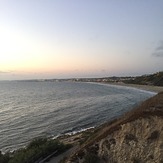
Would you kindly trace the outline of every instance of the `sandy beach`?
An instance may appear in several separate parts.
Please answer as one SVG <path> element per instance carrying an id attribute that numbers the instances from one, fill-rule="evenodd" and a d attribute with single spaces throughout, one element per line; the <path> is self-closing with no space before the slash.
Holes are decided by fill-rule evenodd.
<path id="1" fill-rule="evenodd" d="M 149 91 L 159 93 L 159 92 L 163 92 L 163 87 L 161 86 L 156 86 L 148 85 L 144 85 L 130 84 L 126 84 L 121 82 L 119 83 L 107 83 L 111 85 L 116 85 L 128 87 L 132 87 L 138 89 Z"/>

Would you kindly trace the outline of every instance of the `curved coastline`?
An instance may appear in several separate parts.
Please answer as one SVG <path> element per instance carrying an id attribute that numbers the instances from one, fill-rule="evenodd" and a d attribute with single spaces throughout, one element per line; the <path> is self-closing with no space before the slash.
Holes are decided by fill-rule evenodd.
<path id="1" fill-rule="evenodd" d="M 56 138 L 58 139 L 62 142 L 65 143 L 69 143 L 75 145 L 76 143 L 80 143 L 80 139 L 84 139 L 83 136 L 84 134 L 88 132 L 89 133 L 90 131 L 90 133 L 97 129 L 99 127 L 95 126 L 97 127 L 91 127 L 83 129 L 82 129 L 79 131 L 73 131 L 70 133 L 66 133 L 62 135 L 61 135 L 58 137 Z M 127 84 L 123 85 L 119 84 L 98 83 L 93 83 L 89 82 L 92 84 L 98 84 L 108 86 L 106 85 L 117 88 L 119 87 L 120 88 L 130 89 L 134 90 L 132 89 L 136 90 L 135 89 L 138 91 L 141 91 L 152 94 L 154 96 L 156 94 L 158 93 L 156 92 L 161 92 L 161 91 L 163 87 L 161 87 L 159 91 L 155 92 L 157 91 L 152 91 L 154 90 L 149 87 L 147 88 L 149 89 L 144 90 L 146 89 L 139 88 L 141 87 L 140 85 L 138 89 L 138 87 L 131 87 L 131 86 Z M 100 126 L 105 124 L 106 123 L 108 122 L 104 122 L 104 123 L 100 125 Z"/>
<path id="2" fill-rule="evenodd" d="M 123 87 L 129 89 L 127 88 L 132 89 L 136 89 L 136 90 L 150 93 L 154 96 L 163 91 L 163 87 L 147 86 L 143 87 L 145 86 L 137 85 L 132 85 L 132 86 L 128 84 L 118 84 L 112 83 L 114 84 L 102 83 L 96 83 L 90 82 L 88 83 L 95 84 L 106 85 L 108 84 L 110 86 L 119 87 Z M 63 137 L 58 138 L 62 141 L 67 143 L 68 142 L 72 143 L 75 147 L 79 146 L 76 144 L 81 142 L 79 141 L 83 139 L 83 134 L 84 136 L 86 132 L 90 133 L 94 133 L 95 130 L 99 130 L 97 129 L 100 128 L 107 127 L 105 126 L 111 122 L 109 121 L 105 123 L 104 123 L 98 127 L 97 126 L 93 128 L 91 129 L 93 130 L 89 129 L 84 131 L 78 132 L 74 134 L 73 134 Z M 64 154 L 60 156 L 59 155 L 60 159 L 61 160 L 66 157 L 69 157 L 70 153 L 69 154 L 69 155 Z M 52 158 L 53 159 L 48 162 L 50 163 L 55 162 L 58 158 L 59 157 L 55 158 L 56 157 Z M 79 149 L 81 149 L 79 148 L 81 147 L 77 148 L 77 150 L 71 152 L 72 156 L 73 154 L 73 153 Z M 129 112 L 125 113 L 126 114 L 130 113 L 132 112 L 132 108 Z M 144 101 L 147 101 L 151 99 L 151 98 L 148 99 Z M 122 117 L 125 115 L 120 116 Z M 111 123 L 112 125 L 112 120 Z M 142 103 L 144 103 L 143 101 Z"/>
<path id="3" fill-rule="evenodd" d="M 147 86 L 141 85 L 137 85 L 131 84 L 133 85 L 128 84 L 118 83 L 109 83 L 93 82 L 85 82 L 91 84 L 95 84 L 100 85 L 113 87 L 117 88 L 121 88 L 135 90 L 140 91 L 146 93 L 152 94 L 154 96 L 158 93 L 163 91 L 163 87 L 148 86 L 146 85 Z M 90 126 L 92 127 L 83 128 L 79 130 L 75 130 L 70 132 L 62 133 L 64 134 L 59 134 L 58 136 L 54 136 L 53 139 L 63 138 L 65 136 L 71 137 L 71 136 L 75 137 L 75 135 L 77 135 L 93 129 L 95 129 L 99 126 Z M 107 123 L 109 122 L 105 122 L 100 125 L 100 126 L 106 123 Z"/>
<path id="4" fill-rule="evenodd" d="M 118 83 L 105 83 L 107 84 L 115 86 L 120 86 L 127 87 L 131 88 L 145 91 L 150 92 L 156 93 L 156 94 L 160 92 L 163 92 L 163 87 L 161 86 L 146 85 L 142 85 L 132 84 Z"/>
<path id="5" fill-rule="evenodd" d="M 156 93 L 157 92 L 154 92 L 150 89 L 146 90 L 135 87 L 131 87 L 130 85 L 126 84 L 125 85 L 123 84 L 124 85 L 117 83 L 108 83 L 92 82 L 85 82 L 88 83 L 93 84 L 106 86 L 114 88 L 113 87 L 116 89 L 116 88 L 125 89 L 131 90 L 142 91 L 145 93 L 149 93 L 152 94 L 153 97 Z M 56 138 L 60 137 L 61 135 L 61 137 L 65 135 L 75 135 L 75 134 L 84 132 L 85 130 L 89 130 L 89 128 L 96 128 L 97 126 L 102 125 L 102 124 L 108 122 L 106 121 L 104 122 L 99 124 L 99 125 L 95 125 L 89 126 L 85 128 L 85 126 L 83 129 L 83 127 L 79 129 L 80 128 L 76 129 L 74 127 L 74 130 L 66 132 L 60 133 L 58 134 L 60 135 L 53 135 L 55 136 L 52 135 L 48 137 Z M 110 121 L 109 119 L 108 121 Z"/>
<path id="6" fill-rule="evenodd" d="M 112 87 L 119 88 L 124 88 L 129 89 L 136 90 L 144 92 L 149 93 L 156 95 L 158 93 L 163 91 L 163 87 L 156 86 L 140 85 L 130 84 L 118 83 L 114 83 L 98 82 L 88 82 L 86 83 L 95 84 L 102 85 L 107 86 L 107 85 Z"/>
<path id="7" fill-rule="evenodd" d="M 63 163 L 78 162 L 82 162 L 86 159 L 88 155 L 91 156 L 97 156 L 97 158 L 103 162 L 110 160 L 107 162 L 115 162 L 112 160 L 121 160 L 117 162 L 132 162 L 134 157 L 134 160 L 144 160 L 140 162 L 158 162 L 163 160 L 162 153 L 161 155 L 162 148 L 161 143 L 162 145 L 162 140 L 163 134 L 162 130 L 163 124 L 162 126 L 163 116 L 163 92 L 159 92 L 158 94 L 144 101 L 140 105 L 114 121 L 105 124 L 98 130 L 91 135 L 90 138 L 86 140 L 84 144 L 70 156 Z M 152 157 L 149 157 L 149 153 L 152 155 Z M 143 132 L 141 131 L 143 127 Z M 105 155 L 105 160 L 103 159 Z M 152 146 L 152 151 L 151 149 Z"/>
<path id="8" fill-rule="evenodd" d="M 113 87 L 118 88 L 122 88 L 135 90 L 140 91 L 145 93 L 149 93 L 153 95 L 154 96 L 158 94 L 159 92 L 163 92 L 163 87 L 156 86 L 142 85 L 131 84 L 119 83 L 113 83 L 97 82 L 85 82 L 91 84 L 96 84 L 100 85 Z M 54 139 L 66 136 L 71 136 L 69 137 L 80 134 L 88 130 L 88 131 L 96 128 L 98 126 L 90 126 L 92 127 L 84 128 L 83 128 L 80 130 L 68 132 L 54 137 L 52 138 Z M 100 125 L 100 126 L 106 123 L 107 123 L 109 122 L 104 122 L 104 123 Z"/>

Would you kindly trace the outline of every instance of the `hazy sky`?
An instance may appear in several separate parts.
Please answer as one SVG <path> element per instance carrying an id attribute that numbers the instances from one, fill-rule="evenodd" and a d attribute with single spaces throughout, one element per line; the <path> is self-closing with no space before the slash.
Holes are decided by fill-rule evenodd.
<path id="1" fill-rule="evenodd" d="M 86 77 L 99 77 L 116 75 L 120 76 L 127 75 L 140 75 L 159 71 L 163 71 L 163 0 L 0 0 L 0 80 L 7 79 L 51 78 Z"/>

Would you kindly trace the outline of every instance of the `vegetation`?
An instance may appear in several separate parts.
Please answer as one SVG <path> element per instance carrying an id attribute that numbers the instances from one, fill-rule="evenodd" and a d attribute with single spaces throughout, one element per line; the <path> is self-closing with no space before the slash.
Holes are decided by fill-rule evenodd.
<path id="1" fill-rule="evenodd" d="M 140 163 L 141 162 L 140 159 L 136 158 L 133 158 L 132 162 L 133 160 L 133 163 Z"/>
<path id="2" fill-rule="evenodd" d="M 125 80 L 124 82 L 128 84 L 134 84 L 147 85 L 162 86 L 163 86 L 163 72 L 159 72 L 154 74 L 149 75 L 145 75 L 136 77 L 133 79 Z"/>
<path id="3" fill-rule="evenodd" d="M 9 153 L 4 154 L 4 156 L 0 151 L 0 163 L 8 163 L 9 161 Z"/>
<path id="4" fill-rule="evenodd" d="M 147 138 L 148 141 L 152 141 L 153 139 L 153 141 L 158 139 L 159 135 L 159 131 L 155 130 L 155 131 L 151 133 L 150 137 Z"/>
<path id="5" fill-rule="evenodd" d="M 133 141 L 137 142 L 138 141 L 136 137 L 132 134 L 126 134 L 125 139 L 127 141 Z"/>
<path id="6" fill-rule="evenodd" d="M 63 152 L 72 146 L 70 145 L 64 145 L 64 144 L 59 142 L 58 140 L 54 140 L 45 138 L 39 138 L 35 139 L 25 148 L 20 149 L 15 151 L 16 152 L 11 153 L 7 153 L 3 155 L 4 154 L 0 153 L 0 163 L 32 163 L 36 162 L 40 160 L 42 160 L 48 156 L 53 153 L 53 154 L 57 155 Z"/>
<path id="7" fill-rule="evenodd" d="M 88 153 L 84 158 L 84 162 L 82 163 L 99 163 L 100 161 L 100 160 L 97 155 L 96 155 L 92 153 Z"/>

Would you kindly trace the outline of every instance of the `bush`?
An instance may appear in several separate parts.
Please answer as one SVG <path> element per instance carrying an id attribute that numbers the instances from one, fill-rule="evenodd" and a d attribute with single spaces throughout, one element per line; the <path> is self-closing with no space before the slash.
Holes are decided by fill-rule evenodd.
<path id="1" fill-rule="evenodd" d="M 96 155 L 92 153 L 88 153 L 84 158 L 84 162 L 82 163 L 99 163 L 100 161 L 97 155 Z"/>
<path id="2" fill-rule="evenodd" d="M 126 134 L 125 139 L 127 141 L 133 141 L 137 142 L 137 140 L 136 136 L 135 136 L 132 134 Z"/>
<path id="3" fill-rule="evenodd" d="M 1 152 L 0 150 L 0 163 L 8 163 L 9 159 L 9 153 L 4 154 L 4 156 Z"/>
<path id="4" fill-rule="evenodd" d="M 159 135 L 159 131 L 155 130 L 155 131 L 151 133 L 151 134 L 147 139 L 148 141 L 152 141 L 153 139 L 153 141 L 157 139 L 158 139 Z"/>
<path id="5" fill-rule="evenodd" d="M 41 160 L 51 154 L 56 151 L 56 154 L 60 154 L 60 153 L 65 151 L 67 149 L 71 147 L 70 145 L 64 145 L 64 144 L 59 142 L 58 140 L 54 140 L 45 138 L 39 138 L 35 139 L 31 142 L 29 144 L 26 148 L 23 148 L 16 151 L 12 153 L 3 155 L 0 152 L 0 163 L 31 163 L 35 162 L 39 160 Z"/>
<path id="6" fill-rule="evenodd" d="M 134 158 L 132 159 L 133 163 L 140 163 L 141 162 L 140 159 L 136 158 Z"/>

